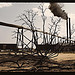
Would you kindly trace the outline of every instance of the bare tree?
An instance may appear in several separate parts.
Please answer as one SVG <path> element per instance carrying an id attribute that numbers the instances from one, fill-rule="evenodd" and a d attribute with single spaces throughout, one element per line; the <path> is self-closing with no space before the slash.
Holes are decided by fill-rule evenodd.
<path id="1" fill-rule="evenodd" d="M 33 37 L 31 38 L 34 38 L 34 44 L 37 45 L 38 44 L 36 34 L 35 36 L 34 30 L 38 28 L 37 27 L 36 28 L 34 24 L 35 18 L 38 12 L 34 12 L 33 10 L 24 10 L 24 14 L 23 12 L 22 14 L 18 16 L 19 19 L 15 21 L 21 21 L 22 23 L 22 25 L 24 25 L 31 29 L 32 31 L 33 36 L 32 34 Z"/>
<path id="2" fill-rule="evenodd" d="M 60 23 L 61 19 L 62 18 L 59 18 L 55 19 L 54 17 L 50 17 L 51 23 L 49 21 L 49 32 L 52 34 L 51 36 L 51 39 L 50 44 L 51 44 L 53 40 L 55 37 L 56 36 L 52 36 L 52 35 L 58 35 L 60 25 L 57 25 Z M 43 23 L 43 32 L 45 32 L 45 26 L 47 18 L 45 15 L 45 13 L 48 8 L 44 8 L 44 4 L 40 4 L 39 9 L 41 10 L 41 14 L 43 15 L 41 15 Z M 45 43 L 45 35 L 43 33 L 43 43 Z M 64 5 L 60 5 L 62 9 L 63 6 Z M 55 2 L 54 4 L 56 4 Z M 53 6 L 53 8 L 54 8 L 54 7 Z M 49 16 L 50 16 L 50 15 L 49 14 Z"/>
<path id="3" fill-rule="evenodd" d="M 42 15 L 41 15 L 43 23 L 43 31 L 44 32 L 45 32 L 45 24 L 47 17 L 46 18 L 45 13 L 47 9 L 48 8 L 44 8 L 44 4 L 39 4 L 41 5 L 37 8 L 41 10 Z M 43 32 L 43 44 L 44 43 L 46 43 L 44 41 L 45 37 L 44 33 Z"/>
<path id="4" fill-rule="evenodd" d="M 26 25 L 30 28 L 32 29 L 37 27 L 34 26 L 34 21 L 37 14 L 37 12 L 34 13 L 33 10 L 24 10 L 24 13 L 23 13 L 17 17 L 20 19 L 15 21 L 23 21 L 22 25 Z"/>
<path id="5" fill-rule="evenodd" d="M 37 12 L 35 12 L 32 10 L 24 10 L 24 13 L 23 13 L 17 17 L 20 19 L 16 21 L 20 21 L 24 23 L 21 24 L 24 25 L 28 26 L 28 29 L 29 27 L 32 31 L 32 32 L 34 39 L 34 43 L 37 49 L 38 45 L 38 43 L 37 38 L 35 34 L 34 30 L 37 29 L 34 24 L 35 18 L 37 14 Z M 59 23 L 61 19 L 53 20 L 55 19 L 51 18 L 52 25 L 48 24 L 51 26 L 51 28 L 48 29 L 50 29 L 50 33 L 54 34 L 58 34 L 56 33 L 60 30 L 57 30 L 58 26 L 58 22 Z M 41 15 L 43 23 L 43 31 L 44 33 L 45 31 L 45 24 L 47 17 L 46 18 L 45 13 L 47 9 L 48 8 L 44 8 L 44 5 L 41 4 L 39 7 L 39 8 L 41 11 L 42 15 Z M 44 44 L 45 42 L 44 43 L 45 40 L 45 36 L 43 32 L 43 42 Z M 49 43 L 52 43 L 52 40 L 56 37 L 52 37 L 51 35 L 51 42 Z M 52 26 L 53 26 L 54 27 L 52 27 Z M 41 52 L 40 51 L 40 53 L 41 53 Z"/>
<path id="6" fill-rule="evenodd" d="M 75 28 L 73 23 L 71 30 L 71 35 L 73 39 L 74 39 L 75 36 L 72 36 L 75 32 Z"/>
<path id="7" fill-rule="evenodd" d="M 58 33 L 60 30 L 60 25 L 59 24 L 61 20 L 61 18 L 54 19 L 54 17 L 50 17 L 51 22 L 52 24 L 49 23 L 49 31 L 52 35 L 51 34 L 51 38 L 49 39 L 51 39 L 50 44 L 52 44 L 52 42 L 55 37 L 56 36 L 52 36 L 53 35 L 58 35 Z"/>
<path id="8" fill-rule="evenodd" d="M 72 36 L 75 31 L 75 28 L 73 23 L 71 31 L 71 34 Z"/>

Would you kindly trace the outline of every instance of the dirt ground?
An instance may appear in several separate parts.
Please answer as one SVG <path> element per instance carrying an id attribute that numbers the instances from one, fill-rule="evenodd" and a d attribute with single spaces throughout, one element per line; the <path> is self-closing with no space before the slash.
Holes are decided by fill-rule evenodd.
<path id="1" fill-rule="evenodd" d="M 57 57 L 51 58 L 38 56 L 34 56 L 29 54 L 30 55 L 17 55 L 11 54 L 13 55 L 9 54 L 0 54 L 0 72 L 75 72 L 75 53 L 60 53 Z"/>
<path id="2" fill-rule="evenodd" d="M 75 53 L 60 53 L 57 57 L 51 58 L 54 60 L 58 62 L 60 62 L 68 60 L 75 60 Z"/>

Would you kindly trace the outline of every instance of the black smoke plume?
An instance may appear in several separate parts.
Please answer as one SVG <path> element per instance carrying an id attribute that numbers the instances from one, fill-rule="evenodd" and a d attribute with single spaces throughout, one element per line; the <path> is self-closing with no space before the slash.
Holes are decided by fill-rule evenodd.
<path id="1" fill-rule="evenodd" d="M 66 20 L 68 19 L 67 13 L 63 10 L 61 8 L 59 4 L 55 3 L 50 3 L 49 8 L 54 15 L 55 16 L 60 17 Z"/>

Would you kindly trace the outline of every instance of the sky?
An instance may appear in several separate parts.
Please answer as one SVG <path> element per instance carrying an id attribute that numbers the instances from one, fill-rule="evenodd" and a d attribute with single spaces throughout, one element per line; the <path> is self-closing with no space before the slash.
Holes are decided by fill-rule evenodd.
<path id="1" fill-rule="evenodd" d="M 42 29 L 42 19 L 40 18 L 41 14 L 41 12 L 37 9 L 40 4 L 42 4 L 42 2 L 38 2 L 34 3 L 36 2 L 28 3 L 23 3 L 25 2 L 21 3 L 23 2 L 19 3 L 21 2 L 17 3 L 16 2 L 10 3 L 6 3 L 8 2 L 2 3 L 0 1 L 0 22 L 4 22 L 12 24 L 20 25 L 23 23 L 21 22 L 16 22 L 14 21 L 18 18 L 16 17 L 25 11 L 24 10 L 32 9 L 34 12 L 38 11 L 38 17 L 35 22 L 37 23 L 35 23 L 36 27 L 40 28 L 41 31 Z M 11 38 L 14 37 L 12 35 L 14 30 L 17 30 L 14 28 L 2 26 L 0 26 L 0 43 L 15 43 L 16 41 L 17 40 Z M 74 6 L 75 8 L 75 3 L 60 3 L 65 5 L 63 7 L 62 9 L 66 10 L 65 11 L 71 19 L 71 25 L 75 24 L 75 13 Z M 59 36 L 65 37 L 66 35 L 66 21 L 62 19 L 62 22 L 60 23 L 61 27 Z M 50 18 L 49 20 L 50 16 L 54 16 L 53 15 L 49 9 L 48 9 L 45 14 L 48 18 L 46 22 L 45 31 L 48 31 L 48 25 Z M 47 3 L 44 2 L 44 7 L 47 8 L 48 8 L 49 4 L 50 3 L 45 2 Z M 28 35 L 26 36 L 30 37 L 29 34 L 29 32 L 25 34 Z"/>

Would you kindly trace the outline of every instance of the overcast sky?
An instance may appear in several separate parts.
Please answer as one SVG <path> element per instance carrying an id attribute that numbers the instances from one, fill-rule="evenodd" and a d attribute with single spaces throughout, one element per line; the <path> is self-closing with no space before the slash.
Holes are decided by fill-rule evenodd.
<path id="1" fill-rule="evenodd" d="M 14 22 L 17 18 L 17 16 L 23 12 L 25 10 L 29 9 L 33 9 L 34 11 L 34 12 L 38 10 L 38 8 L 37 10 L 38 6 L 42 3 L 38 2 L 34 3 L 23 3 L 25 2 L 21 3 L 23 2 L 19 3 L 21 2 L 17 3 L 15 2 L 13 3 L 0 3 L 0 21 L 3 22 L 15 24 L 20 25 L 23 23 L 19 22 Z M 16 29 L 14 28 L 7 27 L 1 26 L 0 27 L 0 43 L 6 42 L 10 43 L 14 43 L 15 41 L 16 40 L 12 39 L 12 35 L 11 37 L 12 34 L 12 31 Z M 75 3 L 63 3 L 64 5 L 65 6 L 61 9 L 63 9 L 67 12 L 65 13 L 68 13 L 68 15 L 71 19 L 71 24 L 75 24 L 75 8 L 74 10 L 75 6 Z M 63 37 L 66 36 L 66 25 L 65 20 L 62 19 L 62 23 L 60 23 L 61 25 L 61 30 L 59 35 Z M 42 24 L 42 20 L 40 18 L 40 13 L 39 11 L 39 16 L 37 20 L 36 21 L 36 26 L 41 28 Z M 45 14 L 47 17 L 50 17 L 50 15 L 53 16 L 53 15 L 50 10 L 47 10 Z M 45 8 L 48 7 L 49 3 L 44 3 L 44 6 Z M 46 31 L 48 31 L 48 26 L 45 26 Z M 48 25 L 49 20 L 48 18 L 46 24 Z"/>

